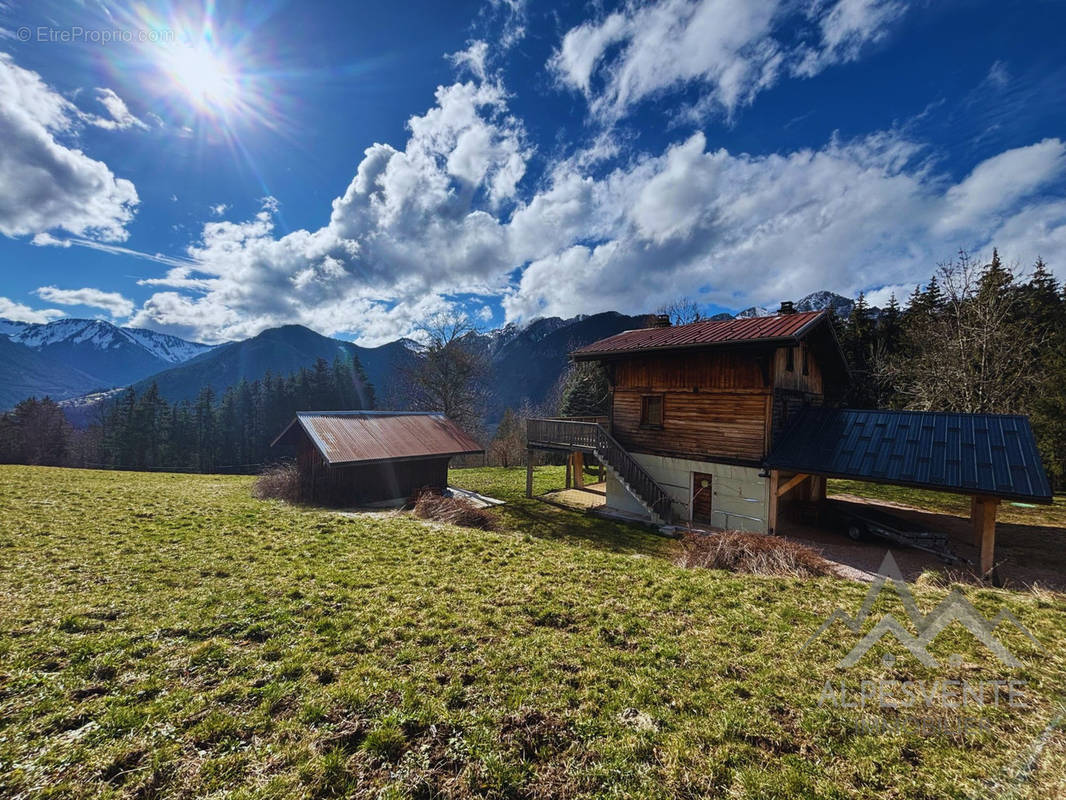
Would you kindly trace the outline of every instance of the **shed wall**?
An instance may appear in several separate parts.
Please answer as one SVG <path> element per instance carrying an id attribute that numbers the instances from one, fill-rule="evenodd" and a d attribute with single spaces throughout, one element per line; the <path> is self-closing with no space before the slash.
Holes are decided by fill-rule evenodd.
<path id="1" fill-rule="evenodd" d="M 447 487 L 449 457 L 439 457 L 402 461 L 390 461 L 332 467 L 325 462 L 306 436 L 299 446 L 297 461 L 301 479 L 303 497 L 308 501 L 325 505 L 346 506 L 369 504 L 409 498 L 421 488 L 430 487 L 441 489 Z"/>

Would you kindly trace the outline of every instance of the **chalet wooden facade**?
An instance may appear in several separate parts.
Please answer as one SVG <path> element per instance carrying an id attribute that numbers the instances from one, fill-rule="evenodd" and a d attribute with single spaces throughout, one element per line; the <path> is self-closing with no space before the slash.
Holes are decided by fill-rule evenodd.
<path id="1" fill-rule="evenodd" d="M 766 532 L 770 527 L 770 487 L 761 466 L 775 439 L 798 408 L 835 402 L 842 393 L 848 372 L 827 316 L 823 311 L 672 327 L 666 325 L 619 334 L 573 352 L 574 361 L 598 360 L 606 368 L 611 392 L 606 430 L 616 443 L 671 496 L 670 508 L 649 509 L 646 501 L 625 488 L 630 479 L 612 469 L 607 474 L 607 507 L 624 513 L 653 518 L 692 520 L 726 528 Z M 537 424 L 534 420 L 531 441 L 536 442 Z"/>
<path id="2" fill-rule="evenodd" d="M 1027 419 L 1012 416 L 838 409 L 848 382 L 847 367 L 827 312 L 795 313 L 784 303 L 780 314 L 771 317 L 700 322 L 676 327 L 663 320 L 655 327 L 624 332 L 573 351 L 573 361 L 597 361 L 606 369 L 610 390 L 608 417 L 601 420 L 529 419 L 526 427 L 529 448 L 591 453 L 606 467 L 606 510 L 654 522 L 691 522 L 726 529 L 775 533 L 780 511 L 791 503 L 823 500 L 827 477 L 846 477 L 967 494 L 974 498 L 974 534 L 984 574 L 992 569 L 995 507 L 1001 497 L 1050 503 L 1050 490 Z"/>

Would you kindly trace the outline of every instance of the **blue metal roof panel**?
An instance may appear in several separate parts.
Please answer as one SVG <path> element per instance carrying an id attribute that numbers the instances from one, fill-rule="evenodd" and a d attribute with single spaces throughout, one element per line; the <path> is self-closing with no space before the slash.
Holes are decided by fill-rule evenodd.
<path id="1" fill-rule="evenodd" d="M 961 413 L 839 409 L 810 407 L 800 412 L 766 460 L 766 467 L 970 494 L 982 494 L 1012 499 L 1051 502 L 1051 490 L 1028 419 L 1023 416 Z"/>

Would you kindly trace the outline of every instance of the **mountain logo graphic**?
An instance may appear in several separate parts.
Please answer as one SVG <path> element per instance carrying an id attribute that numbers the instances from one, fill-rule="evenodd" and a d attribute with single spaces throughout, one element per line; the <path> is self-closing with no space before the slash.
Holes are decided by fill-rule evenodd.
<path id="1" fill-rule="evenodd" d="M 1042 646 L 1008 609 L 1003 608 L 991 621 L 984 617 L 956 588 L 928 614 L 921 613 L 891 553 L 887 552 L 858 614 L 853 616 L 838 608 L 799 649 L 804 650 L 839 619 L 852 633 L 859 634 L 865 622 L 870 616 L 878 595 L 886 585 L 891 585 L 899 597 L 906 613 L 918 635 L 913 634 L 891 614 L 883 616 L 835 666 L 843 668 L 853 667 L 883 636 L 890 635 L 920 662 L 930 668 L 940 666 L 927 648 L 936 636 L 955 620 L 981 642 L 1005 665 L 1012 668 L 1021 667 L 1021 663 L 995 635 L 996 627 L 1007 621 L 1019 630 L 1042 652 Z M 892 663 L 896 658 L 889 652 L 883 659 L 886 664 Z M 952 655 L 951 663 L 961 663 L 961 655 Z"/>

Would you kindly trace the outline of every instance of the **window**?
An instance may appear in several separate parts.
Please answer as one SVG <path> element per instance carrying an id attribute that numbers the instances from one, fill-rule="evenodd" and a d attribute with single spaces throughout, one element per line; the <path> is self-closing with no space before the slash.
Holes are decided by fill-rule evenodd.
<path id="1" fill-rule="evenodd" d="M 794 348 L 791 347 L 787 348 L 786 363 L 786 371 L 790 372 L 794 371 Z"/>
<path id="2" fill-rule="evenodd" d="M 802 345 L 802 374 L 805 376 L 809 375 L 808 349 L 806 345 Z"/>
<path id="3" fill-rule="evenodd" d="M 663 425 L 663 395 L 647 395 L 642 397 L 641 412 L 641 427 L 652 428 L 661 428 Z"/>

